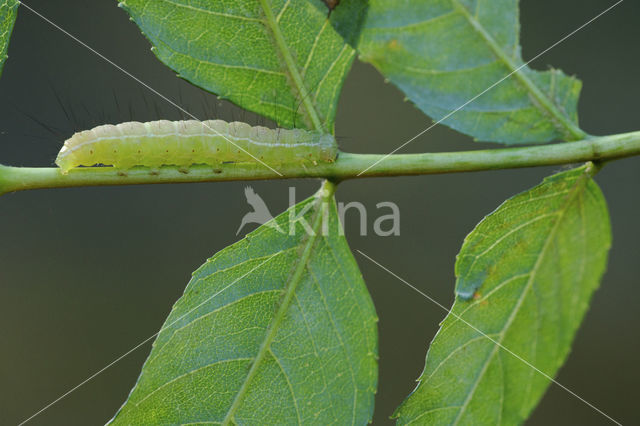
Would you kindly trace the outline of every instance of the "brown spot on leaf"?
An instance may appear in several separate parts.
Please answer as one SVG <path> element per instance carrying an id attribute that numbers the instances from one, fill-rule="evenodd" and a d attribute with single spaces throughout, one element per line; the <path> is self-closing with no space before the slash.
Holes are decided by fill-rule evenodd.
<path id="1" fill-rule="evenodd" d="M 335 9 L 338 5 L 340 2 L 340 0 L 323 0 L 326 5 L 329 9 L 329 13 Z"/>

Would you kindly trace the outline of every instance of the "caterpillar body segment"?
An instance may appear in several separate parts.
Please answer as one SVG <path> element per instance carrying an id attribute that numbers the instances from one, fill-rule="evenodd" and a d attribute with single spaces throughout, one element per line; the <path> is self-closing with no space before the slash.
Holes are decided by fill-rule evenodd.
<path id="1" fill-rule="evenodd" d="M 116 125 L 104 125 L 76 133 L 65 142 L 56 159 L 56 163 L 66 175 L 70 169 L 80 166 L 108 165 L 123 169 L 139 166 L 155 168 L 165 165 L 182 166 L 186 167 L 196 164 L 219 165 L 226 162 L 253 163 L 263 162 L 271 167 L 286 164 L 301 164 L 310 165 L 335 161 L 338 151 L 335 139 L 332 135 L 298 129 L 271 129 L 239 122 L 227 122 L 220 120 L 210 120 L 202 122 L 194 120 L 178 121 L 159 120 L 150 122 L 127 122 Z"/>

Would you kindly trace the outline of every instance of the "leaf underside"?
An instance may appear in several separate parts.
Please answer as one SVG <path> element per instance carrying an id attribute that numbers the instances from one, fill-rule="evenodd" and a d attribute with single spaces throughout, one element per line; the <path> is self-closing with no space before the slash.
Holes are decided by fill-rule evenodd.
<path id="1" fill-rule="evenodd" d="M 399 424 L 519 424 L 525 420 L 539 401 L 550 381 L 523 361 L 530 363 L 549 377 L 554 377 L 568 355 L 572 341 L 605 268 L 611 237 L 607 207 L 599 188 L 591 178 L 591 164 L 551 176 L 538 186 L 508 200 L 478 225 L 466 239 L 456 261 L 457 291 L 458 297 L 431 345 L 418 386 L 396 412 Z"/>
<path id="2" fill-rule="evenodd" d="M 11 35 L 17 15 L 17 10 L 20 3 L 16 0 L 0 0 L 0 75 L 2 72 L 4 64 L 8 56 L 7 53 Z"/>
<path id="3" fill-rule="evenodd" d="M 433 119 L 449 126 L 478 140 L 511 144 L 534 142 L 545 142 L 557 139 L 574 140 L 585 136 L 577 125 L 577 103 L 581 86 L 580 81 L 557 70 L 538 72 L 526 67 L 516 71 L 523 64 L 519 42 L 519 17 L 518 0 L 418 0 L 407 2 L 388 0 L 371 0 L 359 47 L 361 60 L 371 63 L 388 79 L 400 88 L 419 108 Z M 466 105 L 466 103 L 511 73 L 515 73 Z"/>
<path id="4" fill-rule="evenodd" d="M 226 1 L 186 0 L 125 0 L 120 3 L 152 43 L 154 52 L 160 60 L 190 82 L 250 110 L 272 119 L 282 127 L 308 128 L 332 133 L 337 102 L 341 87 L 355 55 L 354 50 L 332 26 L 327 16 L 329 10 L 320 0 L 248 0 Z M 350 29 L 343 25 L 340 30 L 348 33 Z"/>
<path id="5" fill-rule="evenodd" d="M 377 379 L 377 319 L 371 299 L 344 237 L 337 232 L 340 226 L 332 196 L 328 205 L 328 225 L 319 225 L 320 198 L 312 197 L 277 217 L 275 221 L 286 234 L 271 226 L 263 225 L 244 239 L 216 254 L 195 272 L 182 297 L 175 305 L 156 341 L 134 390 L 111 424 L 178 424 L 203 422 L 229 424 L 365 424 L 371 419 Z M 320 234 L 313 238 L 304 231 L 304 220 Z M 295 229 L 295 235 L 288 235 L 289 225 Z M 328 235 L 322 236 L 322 229 L 329 229 Z"/>

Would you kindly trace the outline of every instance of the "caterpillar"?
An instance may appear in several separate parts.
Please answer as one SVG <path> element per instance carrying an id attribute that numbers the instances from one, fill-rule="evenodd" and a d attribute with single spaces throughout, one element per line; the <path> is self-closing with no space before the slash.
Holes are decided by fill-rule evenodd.
<path id="1" fill-rule="evenodd" d="M 92 166 L 100 164 L 125 169 L 137 166 L 156 168 L 164 165 L 189 166 L 196 164 L 217 165 L 228 162 L 241 163 L 262 163 L 273 166 L 293 163 L 315 165 L 321 162 L 334 162 L 339 151 L 333 135 L 298 129 L 271 129 L 260 126 L 253 127 L 245 123 L 217 120 L 199 121 L 193 120 L 177 121 L 159 120 L 150 122 L 127 122 L 114 125 L 102 125 L 89 130 L 78 132 L 66 140 L 55 161 L 63 173 L 67 174 L 72 168 L 80 166 Z"/>

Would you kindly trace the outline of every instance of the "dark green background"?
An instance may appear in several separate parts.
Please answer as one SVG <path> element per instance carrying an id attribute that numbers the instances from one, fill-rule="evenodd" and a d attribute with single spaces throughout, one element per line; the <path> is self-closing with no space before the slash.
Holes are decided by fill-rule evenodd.
<path id="1" fill-rule="evenodd" d="M 209 256 L 237 240 L 234 232 L 247 209 L 241 183 L 42 190 L 5 195 L 0 200 L 0 424 L 17 424 L 158 330 L 194 270 Z M 111 66 L 22 7 L 0 85 L 0 163 L 12 165 L 51 166 L 62 141 L 76 131 L 106 122 L 180 118 L 180 113 Z M 347 182 L 339 187 L 338 200 L 363 202 L 369 209 L 369 231 L 377 215 L 376 202 L 395 201 L 402 211 L 400 237 L 357 236 L 357 215 L 346 218 L 350 247 L 364 251 L 448 307 L 453 302 L 453 263 L 464 236 L 505 198 L 530 187 L 559 167 Z M 558 381 L 624 424 L 639 424 L 640 368 L 638 361 L 640 313 L 638 189 L 640 157 L 612 163 L 597 177 L 610 205 L 614 236 L 609 268 Z M 535 62 L 533 68 L 558 67 L 584 80 L 580 105 L 581 126 L 593 135 L 640 130 L 639 3 L 629 0 Z M 239 119 L 256 125 L 264 120 L 223 103 L 178 79 L 153 56 L 145 39 L 114 0 L 91 1 L 27 0 L 27 3 L 201 118 Z M 411 390 L 422 368 L 426 349 L 445 312 L 361 257 L 357 257 L 380 316 L 380 378 L 374 424 L 391 424 L 387 417 Z M 432 123 L 372 68 L 358 63 L 349 76 L 340 101 L 336 130 L 343 151 L 388 152 Z M 109 369 L 35 419 L 32 424 L 101 424 L 109 419 L 130 391 L 149 349 L 148 344 Z M 522 4 L 523 56 L 529 59 L 613 3 L 605 0 L 524 0 Z M 553 384 L 529 424 L 608 424 L 602 416 Z M 406 152 L 472 149 L 480 146 L 446 128 L 437 127 L 409 145 Z M 251 183 L 276 214 L 287 206 L 288 185 L 296 185 L 299 199 L 315 191 L 317 181 Z M 33 118 L 51 128 L 53 134 L 35 122 Z"/>

